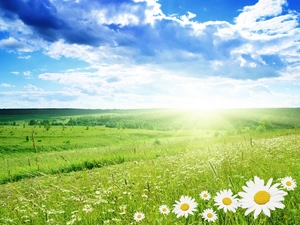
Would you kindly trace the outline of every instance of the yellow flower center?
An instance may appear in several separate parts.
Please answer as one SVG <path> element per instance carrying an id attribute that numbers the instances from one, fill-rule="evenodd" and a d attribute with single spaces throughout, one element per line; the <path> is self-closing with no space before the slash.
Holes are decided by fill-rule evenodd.
<path id="1" fill-rule="evenodd" d="M 189 204 L 185 203 L 183 203 L 180 207 L 180 208 L 182 211 L 186 211 L 190 208 Z"/>
<path id="2" fill-rule="evenodd" d="M 286 184 L 287 186 L 291 186 L 292 184 L 292 182 L 291 181 L 287 181 Z"/>
<path id="3" fill-rule="evenodd" d="M 270 195 L 267 191 L 261 190 L 263 191 L 258 191 L 254 196 L 254 200 L 257 204 L 262 205 L 267 203 L 268 202 L 269 202 L 271 196 Z"/>
<path id="4" fill-rule="evenodd" d="M 204 199 L 205 198 L 209 196 L 207 194 L 203 194 Z"/>
<path id="5" fill-rule="evenodd" d="M 231 198 L 227 197 L 226 197 L 222 199 L 222 203 L 227 206 L 232 204 L 232 202 Z"/>
<path id="6" fill-rule="evenodd" d="M 168 210 L 166 208 L 162 208 L 162 211 L 165 212 Z"/>
<path id="7" fill-rule="evenodd" d="M 141 218 L 141 214 L 139 214 L 138 213 L 137 218 Z"/>
<path id="8" fill-rule="evenodd" d="M 211 213 L 207 213 L 207 217 L 210 218 L 214 217 L 213 216 L 213 214 Z"/>

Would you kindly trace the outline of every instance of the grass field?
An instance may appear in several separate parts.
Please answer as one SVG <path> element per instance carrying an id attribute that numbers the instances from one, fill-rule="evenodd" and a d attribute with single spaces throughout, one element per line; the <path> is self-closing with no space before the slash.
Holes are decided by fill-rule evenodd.
<path id="1" fill-rule="evenodd" d="M 102 126 L 53 126 L 48 130 L 43 126 L 28 126 L 29 117 L 21 120 L 12 117 L 9 121 L 18 121 L 19 126 L 4 125 L 0 127 L 1 168 L 0 173 L 0 224 L 137 224 L 208 224 L 200 214 L 206 209 L 212 208 L 218 218 L 213 224 L 300 224 L 299 206 L 300 194 L 298 187 L 293 190 L 289 190 L 282 201 L 285 207 L 272 210 L 270 218 L 262 212 L 254 219 L 253 212 L 245 216 L 246 209 L 240 207 L 234 212 L 230 211 L 226 212 L 216 206 L 214 198 L 218 192 L 229 188 L 234 195 L 244 191 L 242 187 L 256 176 L 264 180 L 266 184 L 269 179 L 273 178 L 272 184 L 280 183 L 282 178 L 290 176 L 297 182 L 300 178 L 299 172 L 300 166 L 300 129 L 296 126 L 287 130 L 285 126 L 272 129 L 256 129 L 263 124 L 259 118 L 253 128 L 229 126 L 222 125 L 223 129 L 208 129 L 190 128 L 173 130 L 113 128 Z M 197 204 L 193 215 L 177 218 L 173 211 L 174 205 L 183 196 L 190 196 Z M 161 214 L 158 208 L 164 204 L 172 211 L 167 214 Z M 143 213 L 145 217 L 138 222 L 133 218 L 136 212 Z M 207 191 L 212 197 L 207 200 L 201 199 L 201 191 Z M 292 119 L 298 122 L 298 117 Z M 276 188 L 284 189 L 281 185 Z"/>

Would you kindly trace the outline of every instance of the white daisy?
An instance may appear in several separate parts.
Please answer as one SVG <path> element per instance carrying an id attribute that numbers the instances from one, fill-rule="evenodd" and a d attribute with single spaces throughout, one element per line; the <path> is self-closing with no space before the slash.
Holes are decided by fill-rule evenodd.
<path id="1" fill-rule="evenodd" d="M 223 209 L 226 214 L 227 210 L 229 211 L 236 212 L 236 208 L 238 208 L 238 199 L 236 199 L 236 195 L 233 196 L 233 194 L 231 190 L 223 190 L 219 192 L 218 191 L 214 198 L 215 204 L 215 206 L 219 206 L 218 209 Z"/>
<path id="2" fill-rule="evenodd" d="M 208 191 L 203 191 L 200 193 L 200 197 L 204 200 L 208 200 L 212 197 L 211 196 Z"/>
<path id="3" fill-rule="evenodd" d="M 169 214 L 170 210 L 166 205 L 161 205 L 159 208 L 159 212 L 166 215 Z"/>
<path id="4" fill-rule="evenodd" d="M 294 190 L 297 186 L 295 180 L 292 179 L 292 177 L 284 177 L 286 178 L 282 178 L 281 181 L 281 185 L 287 190 Z"/>
<path id="5" fill-rule="evenodd" d="M 181 196 L 180 201 L 176 201 L 176 204 L 173 205 L 174 207 L 173 211 L 176 215 L 177 213 L 177 218 L 183 216 L 185 216 L 187 218 L 189 214 L 193 214 L 194 211 L 198 211 L 197 210 L 196 208 L 198 204 L 194 201 L 196 200 L 192 198 L 187 196 Z"/>
<path id="6" fill-rule="evenodd" d="M 245 192 L 241 192 L 237 193 L 243 198 L 239 201 L 241 208 L 246 208 L 245 215 L 247 215 L 253 211 L 254 211 L 254 219 L 262 212 L 270 218 L 270 209 L 275 211 L 275 208 L 281 208 L 281 209 L 285 207 L 283 203 L 280 202 L 284 200 L 284 196 L 288 194 L 276 187 L 281 184 L 277 183 L 271 186 L 273 178 L 270 178 L 266 185 L 264 185 L 264 181 L 256 176 L 254 178 L 254 183 L 252 180 L 247 182 L 247 186 L 242 187 Z"/>
<path id="7" fill-rule="evenodd" d="M 144 219 L 145 217 L 144 213 L 140 212 L 136 212 L 134 215 L 134 220 L 138 222 Z"/>
<path id="8" fill-rule="evenodd" d="M 89 213 L 93 211 L 93 209 L 91 205 L 87 204 L 83 206 L 85 207 L 81 210 L 87 213 Z"/>
<path id="9" fill-rule="evenodd" d="M 215 222 L 217 219 L 218 218 L 216 213 L 210 208 L 209 208 L 205 210 L 201 213 L 201 214 L 204 220 L 205 220 L 209 222 Z"/>

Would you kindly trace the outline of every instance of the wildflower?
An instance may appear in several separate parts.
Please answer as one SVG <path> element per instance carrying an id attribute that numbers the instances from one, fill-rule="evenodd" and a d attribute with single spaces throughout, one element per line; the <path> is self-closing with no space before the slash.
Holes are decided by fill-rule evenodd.
<path id="1" fill-rule="evenodd" d="M 107 211 L 110 213 L 114 213 L 115 210 L 113 209 L 108 209 Z"/>
<path id="2" fill-rule="evenodd" d="M 238 201 L 236 198 L 236 194 L 234 197 L 231 190 L 223 190 L 219 192 L 216 193 L 218 194 L 214 197 L 215 205 L 215 206 L 219 206 L 218 209 L 223 209 L 226 214 L 227 210 L 229 211 L 236 212 L 236 208 L 238 208 Z"/>
<path id="3" fill-rule="evenodd" d="M 46 223 L 53 223 L 54 221 L 54 219 L 50 219 L 46 220 Z"/>
<path id="4" fill-rule="evenodd" d="M 136 212 L 134 215 L 134 220 L 138 222 L 144 219 L 145 217 L 144 213 L 140 212 Z"/>
<path id="5" fill-rule="evenodd" d="M 165 215 L 169 214 L 170 210 L 166 205 L 162 205 L 159 207 L 159 211 L 161 214 L 165 214 Z"/>
<path id="6" fill-rule="evenodd" d="M 87 204 L 83 206 L 85 207 L 81 210 L 87 213 L 89 213 L 93 211 L 93 207 L 92 209 L 91 205 Z"/>
<path id="7" fill-rule="evenodd" d="M 293 177 L 284 177 L 286 178 L 282 178 L 281 181 L 281 185 L 287 190 L 293 190 L 297 187 L 296 182 L 291 178 Z"/>
<path id="8" fill-rule="evenodd" d="M 215 222 L 217 219 L 218 218 L 217 215 L 213 210 L 214 209 L 209 208 L 205 210 L 204 210 L 201 215 L 202 215 L 203 219 L 209 222 Z"/>
<path id="9" fill-rule="evenodd" d="M 173 213 L 177 214 L 177 218 L 183 216 L 185 216 L 187 218 L 189 214 L 193 214 L 193 211 L 196 211 L 197 204 L 193 198 L 186 196 L 181 196 L 180 201 L 176 201 L 176 204 L 172 205 L 175 207 L 172 212 L 175 212 Z"/>
<path id="10" fill-rule="evenodd" d="M 120 207 L 119 205 L 120 213 L 118 213 L 122 215 L 126 214 L 126 211 L 127 205 L 121 205 Z"/>
<path id="11" fill-rule="evenodd" d="M 211 196 L 208 192 L 209 191 L 203 191 L 200 193 L 200 197 L 204 200 L 208 200 L 212 197 Z"/>
<path id="12" fill-rule="evenodd" d="M 112 218 L 112 221 L 117 222 L 121 222 L 121 219 L 117 218 Z"/>
<path id="13" fill-rule="evenodd" d="M 275 208 L 283 208 L 285 207 L 283 203 L 280 202 L 284 200 L 284 196 L 288 194 L 276 187 L 281 184 L 277 183 L 271 186 L 273 178 L 270 178 L 266 185 L 264 185 L 264 181 L 256 176 L 254 178 L 254 183 L 252 180 L 247 182 L 247 186 L 242 187 L 245 192 L 241 192 L 237 193 L 243 198 L 239 202 L 242 208 L 247 208 L 244 215 L 247 215 L 253 211 L 254 211 L 254 219 L 262 212 L 270 218 L 270 209 L 275 211 Z"/>
<path id="14" fill-rule="evenodd" d="M 127 205 L 121 205 L 120 207 L 119 205 L 119 209 L 122 211 L 126 211 Z"/>
<path id="15" fill-rule="evenodd" d="M 148 195 L 144 194 L 142 194 L 142 197 L 146 199 L 148 198 Z"/>
<path id="16" fill-rule="evenodd" d="M 71 220 L 67 222 L 66 225 L 73 225 L 74 224 L 76 220 Z"/>
<path id="17" fill-rule="evenodd" d="M 70 221 L 66 224 L 72 224 L 77 221 L 81 221 L 81 217 L 79 217 L 76 213 L 78 212 L 73 213 L 72 211 L 71 221 Z"/>

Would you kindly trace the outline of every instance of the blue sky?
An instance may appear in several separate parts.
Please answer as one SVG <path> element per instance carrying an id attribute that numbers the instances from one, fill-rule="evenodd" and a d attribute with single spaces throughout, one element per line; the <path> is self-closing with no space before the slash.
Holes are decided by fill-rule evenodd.
<path id="1" fill-rule="evenodd" d="M 298 0 L 247 0 L 243 1 L 227 0 L 196 1 L 190 0 L 22 0 L 0 1 L 0 108 L 48 108 L 52 107 L 77 108 L 235 108 L 254 107 L 300 107 L 300 29 L 299 22 L 300 4 Z"/>

